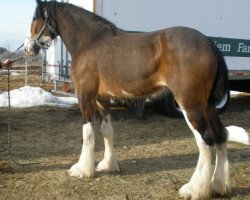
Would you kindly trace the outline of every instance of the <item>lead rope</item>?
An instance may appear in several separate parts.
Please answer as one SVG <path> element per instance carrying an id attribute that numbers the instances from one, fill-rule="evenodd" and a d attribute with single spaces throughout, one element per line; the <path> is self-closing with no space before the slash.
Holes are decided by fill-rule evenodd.
<path id="1" fill-rule="evenodd" d="M 31 165 L 40 164 L 40 162 L 23 163 L 20 163 L 15 160 L 12 155 L 11 150 L 11 138 L 12 124 L 12 120 L 13 118 L 11 110 L 10 91 L 10 70 L 8 67 L 8 82 L 7 86 L 8 92 L 8 120 L 7 143 L 8 143 L 7 154 L 8 158 L 15 164 L 20 166 L 24 166 Z M 6 60 L 15 54 L 24 44 L 22 44 L 18 49 L 9 56 L 8 57 Z"/>

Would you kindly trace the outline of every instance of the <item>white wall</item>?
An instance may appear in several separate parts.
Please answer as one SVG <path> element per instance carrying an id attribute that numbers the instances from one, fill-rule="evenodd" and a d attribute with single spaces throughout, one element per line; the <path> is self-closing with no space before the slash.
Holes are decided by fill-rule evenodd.
<path id="1" fill-rule="evenodd" d="M 199 30 L 205 34 L 211 36 L 247 39 L 250 39 L 250 27 L 249 23 L 250 17 L 250 0 L 97 0 L 97 13 L 115 23 L 117 26 L 126 30 L 141 31 L 151 31 L 165 28 L 173 26 L 188 26 Z"/>
<path id="2" fill-rule="evenodd" d="M 85 8 L 86 10 L 93 11 L 93 0 L 68 0 L 68 2 L 81 7 Z"/>

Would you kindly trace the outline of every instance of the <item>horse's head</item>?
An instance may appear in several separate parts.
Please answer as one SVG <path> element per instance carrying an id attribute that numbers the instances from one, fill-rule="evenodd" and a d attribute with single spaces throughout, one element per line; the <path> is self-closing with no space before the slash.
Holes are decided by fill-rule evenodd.
<path id="1" fill-rule="evenodd" d="M 25 40 L 25 42 L 24 46 L 26 54 L 30 56 L 34 56 L 38 54 L 40 49 L 47 49 L 51 44 L 52 40 L 56 38 L 58 34 L 55 18 L 51 15 L 51 9 L 49 3 L 50 2 L 43 2 L 40 0 L 36 0 L 37 4 L 37 7 L 31 24 L 30 31 L 28 34 L 28 36 Z"/>

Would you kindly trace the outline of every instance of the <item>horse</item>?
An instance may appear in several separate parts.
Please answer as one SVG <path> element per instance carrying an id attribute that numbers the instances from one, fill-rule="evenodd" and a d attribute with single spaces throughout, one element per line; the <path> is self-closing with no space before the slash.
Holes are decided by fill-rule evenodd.
<path id="1" fill-rule="evenodd" d="M 157 96 L 164 95 L 171 90 L 182 111 L 188 125 L 195 137 L 199 152 L 198 164 L 189 182 L 182 186 L 179 191 L 180 197 L 195 199 L 210 199 L 213 192 L 224 195 L 230 192 L 229 166 L 227 156 L 227 141 L 236 141 L 249 144 L 249 136 L 244 129 L 237 127 L 224 127 L 215 108 L 215 103 L 220 101 L 229 91 L 228 82 L 227 67 L 223 56 L 217 47 L 204 35 L 199 31 L 186 27 L 172 27 L 152 32 L 142 33 L 132 33 L 119 28 L 109 21 L 95 14 L 71 4 L 53 1 L 47 2 L 36 0 L 37 5 L 28 36 L 25 40 L 25 52 L 30 56 L 38 55 L 40 49 L 46 49 L 57 36 L 61 37 L 72 57 L 71 78 L 75 88 L 83 120 L 82 132 L 83 140 L 81 155 L 77 163 L 68 170 L 69 176 L 82 177 L 92 177 L 95 171 L 120 172 L 113 144 L 114 131 L 111 123 L 110 110 L 110 99 L 129 99 L 144 98 L 152 95 Z M 96 112 L 102 118 L 101 129 L 104 140 L 104 158 L 95 168 L 94 161 L 94 147 L 95 141 L 93 124 Z M 216 162 L 214 172 L 212 175 L 211 152 L 212 146 L 216 146 Z"/>

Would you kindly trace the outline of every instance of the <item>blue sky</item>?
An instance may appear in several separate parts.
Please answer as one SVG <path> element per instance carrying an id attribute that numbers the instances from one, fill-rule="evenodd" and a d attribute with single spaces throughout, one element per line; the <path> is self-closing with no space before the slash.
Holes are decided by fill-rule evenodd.
<path id="1" fill-rule="evenodd" d="M 35 9 L 36 5 L 36 1 L 34 0 L 0 0 L 0 46 L 8 49 L 12 51 L 22 44 L 27 34 L 27 30 L 29 29 L 30 25 Z"/>

